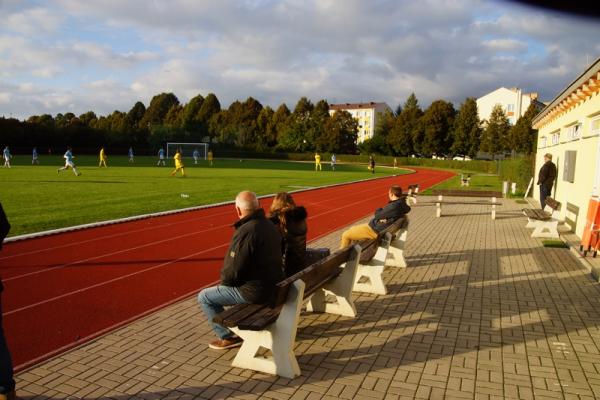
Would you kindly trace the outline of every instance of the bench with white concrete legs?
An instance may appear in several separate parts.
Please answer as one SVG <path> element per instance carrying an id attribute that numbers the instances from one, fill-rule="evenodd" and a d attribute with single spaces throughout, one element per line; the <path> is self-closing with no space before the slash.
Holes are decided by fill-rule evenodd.
<path id="1" fill-rule="evenodd" d="M 406 243 L 408 230 L 408 219 L 406 222 L 393 236 L 389 247 L 387 256 L 385 266 L 392 266 L 402 268 L 406 268 L 407 264 L 406 260 L 404 256 L 404 251 Z"/>
<path id="2" fill-rule="evenodd" d="M 306 303 L 308 311 L 318 311 L 352 317 L 356 315 L 356 309 L 352 300 L 352 287 L 357 271 L 361 250 L 360 246 L 350 246 L 332 254 L 277 284 L 274 304 L 243 304 L 232 307 L 215 317 L 213 321 L 229 328 L 244 340 L 242 345 L 232 363 L 236 367 L 254 370 L 291 379 L 301 374 L 294 352 L 294 346 L 301 308 Z M 257 354 L 261 348 L 269 350 L 272 355 L 266 356 Z M 328 302 L 325 295 L 332 294 L 335 302 Z"/>
<path id="3" fill-rule="evenodd" d="M 544 210 L 534 209 L 523 209 L 523 213 L 528 217 L 528 222 L 525 228 L 532 228 L 534 229 L 531 235 L 532 238 L 559 238 L 558 226 L 560 213 L 561 203 L 548 196 L 545 200 L 545 205 Z"/>
<path id="4" fill-rule="evenodd" d="M 392 239 L 392 234 L 388 232 L 374 240 L 367 242 L 362 251 L 368 254 L 374 252 L 372 258 L 368 256 L 362 258 L 359 264 L 353 290 L 359 292 L 378 294 L 384 295 L 387 294 L 387 289 L 383 280 L 383 274 L 390 244 Z"/>

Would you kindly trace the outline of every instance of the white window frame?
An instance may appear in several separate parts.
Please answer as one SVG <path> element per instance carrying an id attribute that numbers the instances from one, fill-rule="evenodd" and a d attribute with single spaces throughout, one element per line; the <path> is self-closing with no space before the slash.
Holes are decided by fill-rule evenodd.
<path id="1" fill-rule="evenodd" d="M 547 147 L 547 136 L 542 136 L 540 139 L 540 148 L 544 148 Z"/>
<path id="2" fill-rule="evenodd" d="M 593 116 L 590 120 L 589 128 L 590 136 L 596 136 L 600 135 L 600 115 Z M 593 126 L 594 122 L 598 122 L 598 128 L 595 130 L 594 131 Z"/>
<path id="3" fill-rule="evenodd" d="M 567 141 L 571 141 L 580 139 L 582 135 L 582 130 L 583 127 L 581 122 L 577 122 L 575 123 L 570 125 L 566 127 L 566 137 Z"/>
<path id="4" fill-rule="evenodd" d="M 560 142 L 560 130 L 552 133 L 552 138 L 551 136 L 552 144 L 553 145 L 558 145 Z"/>

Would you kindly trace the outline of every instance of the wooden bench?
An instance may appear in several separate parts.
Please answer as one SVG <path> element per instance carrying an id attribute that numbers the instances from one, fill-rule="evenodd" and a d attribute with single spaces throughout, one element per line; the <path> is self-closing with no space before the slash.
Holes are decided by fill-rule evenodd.
<path id="1" fill-rule="evenodd" d="M 413 204 L 417 204 L 417 195 L 419 191 L 419 185 L 417 184 L 413 184 L 408 186 L 408 190 L 406 196 L 406 201 L 409 206 L 412 200 Z"/>
<path id="2" fill-rule="evenodd" d="M 244 340 L 242 345 L 233 361 L 232 366 L 278 375 L 290 379 L 300 375 L 300 369 L 294 353 L 294 346 L 301 307 L 306 303 L 308 311 L 317 311 L 352 317 L 356 316 L 356 309 L 351 297 L 361 251 L 360 246 L 348 246 L 313 264 L 277 284 L 274 304 L 244 304 L 233 306 L 216 316 L 213 321 L 230 329 Z M 268 356 L 256 355 L 260 348 L 268 349 L 272 355 Z M 335 302 L 326 301 L 327 294 L 334 298 Z"/>
<path id="3" fill-rule="evenodd" d="M 383 280 L 383 273 L 386 265 L 391 265 L 399 267 L 406 267 L 406 262 L 403 253 L 405 243 L 407 235 L 408 221 L 408 217 L 403 217 L 380 233 L 376 239 L 362 241 L 359 244 L 362 250 L 354 285 L 353 290 L 359 292 L 387 295 L 387 289 Z"/>
<path id="4" fill-rule="evenodd" d="M 436 203 L 436 216 L 441 218 L 442 210 L 442 204 L 470 204 L 491 206 L 491 215 L 492 219 L 496 219 L 496 206 L 502 204 L 496 201 L 498 198 L 502 198 L 502 192 L 496 191 L 459 190 L 445 189 L 433 190 L 433 195 L 438 196 Z M 491 200 L 483 201 L 458 201 L 454 200 L 448 201 L 443 200 L 443 196 L 452 197 L 486 198 Z"/>
<path id="5" fill-rule="evenodd" d="M 527 216 L 528 220 L 526 227 L 534 229 L 532 233 L 531 237 L 550 238 L 559 238 L 558 227 L 561 203 L 550 197 L 546 197 L 544 210 L 536 209 L 523 209 L 523 213 Z M 547 209 L 551 211 L 544 211 Z"/>

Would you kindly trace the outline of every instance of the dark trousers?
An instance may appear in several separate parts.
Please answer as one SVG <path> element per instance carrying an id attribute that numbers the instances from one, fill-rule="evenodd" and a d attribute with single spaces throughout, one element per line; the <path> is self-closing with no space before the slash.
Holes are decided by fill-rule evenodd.
<path id="1" fill-rule="evenodd" d="M 540 187 L 540 201 L 542 210 L 544 209 L 545 205 L 545 201 L 546 197 L 550 196 L 551 192 L 552 186 L 549 187 L 543 184 L 541 184 Z"/>
<path id="2" fill-rule="evenodd" d="M 0 296 L 0 394 L 7 394 L 15 389 L 15 382 L 13 378 L 13 369 L 11 357 L 6 342 L 2 325 L 2 320 L 1 293 Z"/>

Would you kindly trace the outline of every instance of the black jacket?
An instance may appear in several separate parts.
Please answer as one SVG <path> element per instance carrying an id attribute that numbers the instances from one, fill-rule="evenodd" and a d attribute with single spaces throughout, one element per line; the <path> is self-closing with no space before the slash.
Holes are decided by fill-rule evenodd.
<path id="1" fill-rule="evenodd" d="M 369 225 L 374 231 L 378 233 L 382 231 L 409 212 L 411 209 L 406 202 L 405 198 L 403 196 L 402 198 L 389 202 L 385 207 L 377 209 L 375 212 L 374 217 L 369 223 Z"/>
<path id="2" fill-rule="evenodd" d="M 261 303 L 269 301 L 274 293 L 275 284 L 284 279 L 281 248 L 282 238 L 277 228 L 266 218 L 263 209 L 258 209 L 253 214 L 241 219 L 234 224 L 236 230 L 233 236 L 225 258 L 223 267 L 221 271 L 221 283 L 226 286 L 237 287 L 246 301 L 253 303 Z"/>
<path id="3" fill-rule="evenodd" d="M 0 202 L 0 249 L 2 249 L 2 243 L 5 238 L 10 230 L 11 227 L 8 221 L 4 211 Z M 0 292 L 4 291 L 3 290 L 3 286 L 2 281 L 0 276 Z"/>
<path id="4" fill-rule="evenodd" d="M 282 249 L 286 276 L 290 276 L 303 269 L 306 265 L 306 244 L 307 226 L 306 222 L 307 214 L 305 207 L 300 206 L 291 209 L 284 212 L 283 216 L 285 221 L 287 232 L 284 232 L 280 224 L 280 217 L 278 213 L 273 214 L 270 218 L 272 222 L 280 228 L 280 231 L 284 237 L 284 241 Z"/>
<path id="5" fill-rule="evenodd" d="M 551 161 L 546 161 L 540 169 L 537 184 L 547 186 L 545 187 L 551 188 L 557 175 L 557 170 L 555 164 Z"/>

